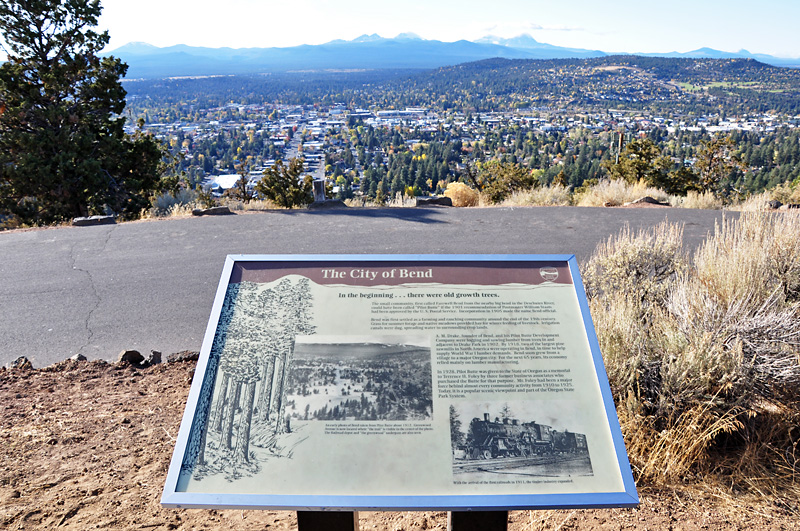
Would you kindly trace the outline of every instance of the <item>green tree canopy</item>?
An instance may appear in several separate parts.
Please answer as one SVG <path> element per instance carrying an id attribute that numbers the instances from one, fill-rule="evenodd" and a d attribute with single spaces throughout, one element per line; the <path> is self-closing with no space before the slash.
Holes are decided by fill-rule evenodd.
<path id="1" fill-rule="evenodd" d="M 744 165 L 736 151 L 736 144 L 731 137 L 719 137 L 702 141 L 695 165 L 695 169 L 699 177 L 700 182 L 704 189 L 718 191 L 722 182 L 731 176 L 735 171 L 744 169 Z"/>
<path id="2" fill-rule="evenodd" d="M 284 165 L 283 161 L 278 160 L 275 165 L 264 170 L 264 175 L 255 186 L 256 192 L 280 206 L 290 209 L 297 206 L 302 206 L 313 201 L 313 178 L 309 175 L 302 177 L 304 165 L 302 159 L 290 159 L 288 167 Z"/>
<path id="3" fill-rule="evenodd" d="M 704 189 L 696 173 L 681 164 L 676 170 L 675 164 L 671 158 L 663 155 L 657 145 L 649 137 L 632 141 L 623 148 L 617 162 L 606 161 L 603 165 L 611 179 L 621 179 L 633 184 L 642 181 L 649 185 L 663 190 L 670 194 L 685 195 L 689 191 L 700 191 Z"/>
<path id="4" fill-rule="evenodd" d="M 486 162 L 477 162 L 473 168 L 468 162 L 465 168 L 466 179 L 474 188 L 483 193 L 494 203 L 500 202 L 516 191 L 529 189 L 539 186 L 538 174 L 527 169 L 515 163 L 492 160 Z"/>
<path id="5" fill-rule="evenodd" d="M 607 161 L 604 166 L 612 180 L 622 179 L 630 183 L 636 183 L 640 181 L 650 183 L 660 179 L 662 174 L 666 173 L 672 165 L 671 160 L 662 156 L 658 147 L 648 138 L 634 140 L 625 145 L 620 154 L 617 162 Z"/>
<path id="6" fill-rule="evenodd" d="M 129 136 L 124 131 L 125 92 L 120 81 L 128 67 L 118 59 L 98 55 L 109 39 L 108 32 L 94 32 L 101 10 L 99 0 L 0 0 L 0 31 L 6 44 L 8 61 L 0 66 L 0 209 L 14 214 L 27 223 L 42 224 L 110 210 L 127 217 L 137 216 L 158 184 L 158 167 L 162 157 L 161 147 L 153 138 L 140 134 Z"/>

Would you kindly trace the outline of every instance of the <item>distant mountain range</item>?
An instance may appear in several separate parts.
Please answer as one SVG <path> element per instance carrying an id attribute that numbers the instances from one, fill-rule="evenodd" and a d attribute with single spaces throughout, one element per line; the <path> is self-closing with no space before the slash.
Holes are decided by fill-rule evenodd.
<path id="1" fill-rule="evenodd" d="M 180 45 L 160 48 L 144 43 L 130 43 L 108 53 L 124 60 L 129 66 L 128 79 L 265 73 L 272 72 L 374 69 L 429 69 L 496 57 L 512 59 L 559 59 L 599 57 L 611 55 L 603 51 L 561 47 L 539 42 L 529 35 L 521 35 L 510 39 L 488 36 L 473 42 L 464 40 L 449 42 L 422 39 L 416 35 L 406 33 L 393 38 L 384 38 L 375 34 L 362 36 L 350 41 L 336 40 L 323 44 L 276 48 L 209 48 Z M 723 58 L 750 58 L 776 66 L 800 67 L 800 59 L 784 59 L 762 54 L 752 54 L 744 49 L 734 53 L 702 48 L 689 52 L 638 54 L 658 57 Z"/>

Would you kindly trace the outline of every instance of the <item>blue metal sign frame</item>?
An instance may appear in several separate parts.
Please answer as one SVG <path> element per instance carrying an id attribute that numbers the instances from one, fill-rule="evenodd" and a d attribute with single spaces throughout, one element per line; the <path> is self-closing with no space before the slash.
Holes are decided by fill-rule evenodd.
<path id="1" fill-rule="evenodd" d="M 229 255 L 225 262 L 203 342 L 200 355 L 165 484 L 161 505 L 173 508 L 264 509 L 309 511 L 440 510 L 456 511 L 634 507 L 640 503 L 629 463 L 608 380 L 575 255 Z M 417 263 L 460 262 L 507 264 L 529 264 L 532 268 L 543 262 L 564 264 L 569 268 L 595 370 L 623 489 L 615 492 L 559 493 L 548 494 L 404 495 L 337 495 L 334 491 L 326 495 L 295 495 L 236 493 L 198 493 L 182 492 L 177 489 L 181 467 L 184 461 L 203 383 L 207 376 L 210 351 L 215 337 L 226 292 L 235 265 L 259 262 L 279 265 L 284 262 L 313 264 L 342 262 L 353 263 L 380 263 L 410 265 Z"/>

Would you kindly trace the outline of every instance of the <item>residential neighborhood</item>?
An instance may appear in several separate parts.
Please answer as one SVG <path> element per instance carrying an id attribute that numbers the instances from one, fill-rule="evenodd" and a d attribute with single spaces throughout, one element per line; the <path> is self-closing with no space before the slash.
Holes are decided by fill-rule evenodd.
<path id="1" fill-rule="evenodd" d="M 657 115 L 620 108 L 601 113 L 570 112 L 546 107 L 516 109 L 512 111 L 479 113 L 448 112 L 420 107 L 397 110 L 369 110 L 338 103 L 330 106 L 314 105 L 301 106 L 274 104 L 228 105 L 205 110 L 196 121 L 145 124 L 144 129 L 173 146 L 182 159 L 180 165 L 193 182 L 220 195 L 240 178 L 240 168 L 243 164 L 253 183 L 277 160 L 304 159 L 306 172 L 319 181 L 324 179 L 334 195 L 376 196 L 362 186 L 364 178 L 382 169 L 391 189 L 392 161 L 403 153 L 425 157 L 430 156 L 429 143 L 456 146 L 458 153 L 436 163 L 445 167 L 443 171 L 428 172 L 423 182 L 433 181 L 420 188 L 426 193 L 436 193 L 439 183 L 457 179 L 464 167 L 464 160 L 477 151 L 484 156 L 501 156 L 533 168 L 546 168 L 551 175 L 574 164 L 586 146 L 596 147 L 591 151 L 599 161 L 619 151 L 621 142 L 653 136 L 658 140 L 675 139 L 685 135 L 751 133 L 759 136 L 797 130 L 800 116 L 786 117 L 769 113 L 722 117 L 718 114 L 697 116 Z M 533 156 L 519 156 L 525 143 L 538 148 Z M 675 161 L 691 164 L 691 158 L 675 156 Z M 597 177 L 598 168 L 584 178 Z"/>

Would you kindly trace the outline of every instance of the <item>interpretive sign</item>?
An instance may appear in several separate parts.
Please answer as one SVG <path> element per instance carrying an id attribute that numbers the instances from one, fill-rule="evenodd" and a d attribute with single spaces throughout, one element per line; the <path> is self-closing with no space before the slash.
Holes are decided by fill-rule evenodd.
<path id="1" fill-rule="evenodd" d="M 351 255 L 345 256 L 229 256 L 226 261 L 161 501 L 167 507 L 260 508 L 302 510 L 435 509 L 439 510 L 633 506 L 638 499 L 576 262 L 574 256 L 448 256 Z"/>

